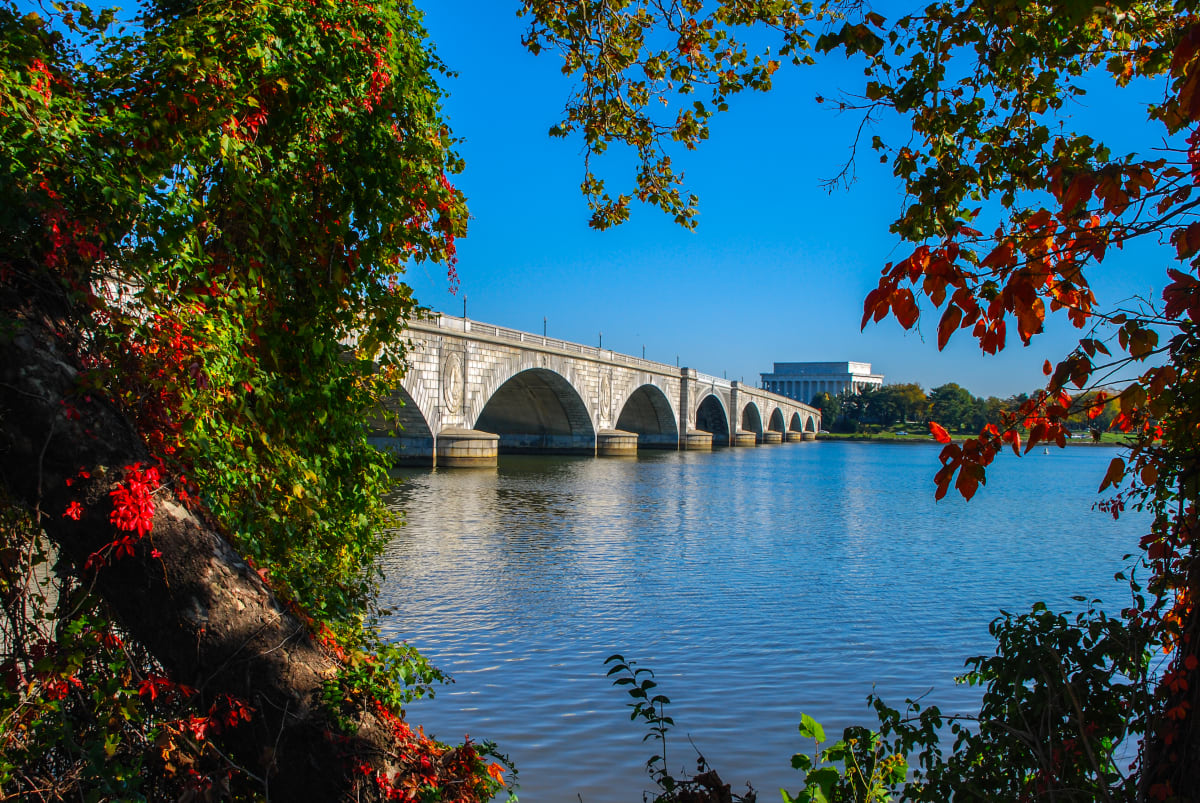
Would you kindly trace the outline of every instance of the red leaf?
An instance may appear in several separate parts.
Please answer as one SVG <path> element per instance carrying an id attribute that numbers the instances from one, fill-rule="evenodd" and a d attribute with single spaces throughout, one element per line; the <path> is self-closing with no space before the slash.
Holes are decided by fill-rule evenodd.
<path id="1" fill-rule="evenodd" d="M 1036 419 L 1031 425 L 1025 450 L 1026 454 L 1039 442 L 1046 440 L 1049 424 L 1045 419 Z"/>
<path id="2" fill-rule="evenodd" d="M 1200 223 L 1194 222 L 1185 227 L 1174 230 L 1171 236 L 1171 241 L 1175 244 L 1177 251 L 1177 257 L 1181 260 L 1188 258 L 1200 250 Z"/>
<path id="3" fill-rule="evenodd" d="M 1013 244 L 1009 242 L 1004 242 L 995 247 L 982 262 L 982 267 L 989 268 L 1006 267 L 1011 266 L 1014 262 L 1015 248 Z"/>
<path id="4" fill-rule="evenodd" d="M 878 287 L 869 292 L 864 302 L 864 313 L 861 324 L 861 328 L 865 328 L 869 320 L 874 316 L 877 321 L 876 312 L 882 302 L 886 308 L 886 292 L 883 287 Z"/>
<path id="5" fill-rule="evenodd" d="M 1187 64 L 1200 50 L 1200 25 L 1192 24 L 1180 40 L 1172 57 L 1171 68 L 1173 74 L 1178 77 L 1182 75 Z"/>
<path id="6" fill-rule="evenodd" d="M 938 329 L 938 346 L 939 350 L 943 350 L 951 336 L 958 327 L 962 317 L 960 309 L 951 303 L 947 308 L 941 319 Z"/>
<path id="7" fill-rule="evenodd" d="M 951 443 L 951 437 L 942 426 L 935 422 L 929 422 L 929 429 L 931 434 L 937 442 L 944 444 Z"/>
<path id="8" fill-rule="evenodd" d="M 1111 462 L 1099 489 L 1100 493 L 1110 486 L 1114 487 L 1119 484 L 1123 477 L 1125 472 L 1125 462 L 1122 458 L 1116 457 Z"/>
<path id="9" fill-rule="evenodd" d="M 1200 283 L 1195 278 L 1174 269 L 1168 269 L 1168 274 L 1174 281 L 1163 290 L 1162 296 L 1166 304 L 1164 311 L 1166 317 L 1174 319 L 1179 318 L 1184 312 L 1188 312 L 1190 317 L 1195 318 L 1195 311 L 1200 310 Z"/>
<path id="10" fill-rule="evenodd" d="M 946 494 L 951 480 L 955 472 L 956 464 L 950 463 L 939 470 L 935 476 L 936 489 L 935 496 L 935 500 L 941 500 Z"/>
<path id="11" fill-rule="evenodd" d="M 964 462 L 960 470 L 955 486 L 965 500 L 970 500 L 976 492 L 980 483 L 985 479 L 983 467 L 977 464 Z"/>
<path id="12" fill-rule="evenodd" d="M 1085 203 L 1089 200 L 1096 185 L 1094 178 L 1086 173 L 1073 179 L 1066 192 L 1062 202 L 1064 212 L 1072 212 L 1080 203 Z"/>
<path id="13" fill-rule="evenodd" d="M 915 323 L 920 314 L 911 290 L 904 288 L 896 291 L 891 300 L 892 309 L 897 321 L 906 329 L 910 329 Z"/>

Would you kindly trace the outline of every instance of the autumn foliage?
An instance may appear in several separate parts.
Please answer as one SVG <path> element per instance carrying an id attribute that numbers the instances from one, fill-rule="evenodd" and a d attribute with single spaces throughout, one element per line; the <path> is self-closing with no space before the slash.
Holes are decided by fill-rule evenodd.
<path id="1" fill-rule="evenodd" d="M 375 563 L 391 520 L 382 500 L 388 465 L 366 442 L 361 423 L 398 380 L 404 356 L 397 335 L 414 306 L 402 272 L 413 261 L 438 261 L 454 280 L 455 239 L 465 232 L 465 202 L 449 178 L 460 168 L 440 115 L 437 60 L 410 2 L 148 2 L 121 21 L 81 2 L 30 8 L 3 0 L 0 9 L 0 340 L 6 355 L 37 356 L 6 382 L 0 420 L 3 459 L 34 449 L 20 470 L 6 462 L 0 490 L 0 800 L 253 798 L 283 787 L 289 739 L 309 755 L 341 756 L 322 769 L 321 783 L 365 799 L 486 800 L 504 786 L 486 745 L 443 746 L 403 720 L 403 706 L 443 677 L 407 645 L 386 643 L 375 630 Z M 300 630 L 260 653 L 202 663 L 223 648 L 216 621 L 176 632 L 148 631 L 137 618 L 163 614 L 112 600 L 127 588 L 170 594 L 184 582 L 200 596 L 174 603 L 201 611 L 259 607 Z M 261 684 L 240 697 L 220 691 L 222 670 L 236 658 Z M 313 665 L 272 674 L 253 662 L 294 647 Z M 276 691 L 304 708 L 291 714 L 259 707 Z M 213 535 L 225 546 L 188 552 L 195 533 Z M 318 685 L 290 699 L 285 685 L 299 678 Z M 197 579 L 198 558 L 221 567 L 215 575 Z M 115 461 L 67 462 L 74 455 L 116 455 Z M 31 432 L 48 432 L 36 447 L 26 443 Z M 275 744 L 257 735 L 271 721 Z M 252 653 L 253 633 L 236 637 Z M 71 386 L 54 402 L 63 375 Z M 303 735 L 282 738 L 294 722 Z M 28 400 L 30 420 L 15 417 Z"/>
<path id="2" fill-rule="evenodd" d="M 412 649 L 379 640 L 370 603 L 386 514 L 380 499 L 387 468 L 364 441 L 361 422 L 393 386 L 404 359 L 397 335 L 414 306 L 402 270 L 416 260 L 441 262 L 454 282 L 455 238 L 465 233 L 466 209 L 450 178 L 460 167 L 439 111 L 438 63 L 410 1 L 148 2 L 128 27 L 80 2 L 32 13 L 8 0 L 0 3 L 0 346 L 41 342 L 44 364 L 68 369 L 74 385 L 54 410 L 54 425 L 89 438 L 87 424 L 114 410 L 136 428 L 138 446 L 113 465 L 63 465 L 48 436 L 22 473 L 3 476 L 0 557 L 0 796 L 25 798 L 259 796 L 277 769 L 261 751 L 231 756 L 219 748 L 273 714 L 173 676 L 96 590 L 123 571 L 144 579 L 187 568 L 156 531 L 168 507 L 204 523 L 250 562 L 236 567 L 244 589 L 270 582 L 273 601 L 336 668 L 322 686 L 323 748 L 342 745 L 370 723 L 390 741 L 389 759 L 342 756 L 346 793 L 378 798 L 484 800 L 501 788 L 502 774 L 481 745 L 442 746 L 402 720 L 402 706 L 440 678 Z M 941 348 L 966 331 L 987 355 L 1034 340 L 1054 316 L 1079 329 L 1078 348 L 1046 368 L 1047 386 L 1005 419 L 958 443 L 936 422 L 929 429 L 944 444 L 934 493 L 974 496 L 998 454 L 1065 442 L 1067 418 L 1116 406 L 1113 428 L 1129 437 L 1129 453 L 1113 460 L 1102 482 L 1106 511 L 1148 510 L 1154 523 L 1139 543 L 1146 585 L 1119 620 L 1091 610 L 1073 621 L 1039 610 L 997 623 L 998 656 L 973 671 L 988 686 L 995 722 L 1028 703 L 1028 689 L 1058 682 L 1027 650 L 1033 634 L 1064 680 L 1045 737 L 1014 742 L 1012 729 L 959 737 L 964 753 L 928 762 L 930 784 L 911 799 L 947 799 L 962 789 L 1004 789 L 1012 798 L 1194 800 L 1200 787 L 1200 566 L 1197 562 L 1200 429 L 1200 221 L 1200 10 L 1194 2 L 942 2 L 891 22 L 857 2 L 526 2 L 528 49 L 557 51 L 580 85 L 551 134 L 584 139 L 584 189 L 598 229 L 626 220 L 634 198 L 693 226 L 697 206 L 672 163 L 669 147 L 696 148 L 736 92 L 768 89 L 783 60 L 805 63 L 834 50 L 865 61 L 867 84 L 838 107 L 904 120 L 903 142 L 869 141 L 907 191 L 893 232 L 911 245 L 907 257 L 885 267 L 863 306 L 863 326 L 892 317 L 907 330 L 928 324 Z M 1075 131 L 1071 105 L 1102 82 L 1116 92 L 1151 85 L 1144 152 L 1114 156 L 1099 132 Z M 1097 297 L 1087 277 L 1140 241 L 1164 244 L 1162 294 L 1122 306 Z M 939 723 L 924 710 L 906 719 L 879 705 L 880 723 L 900 748 L 935 742 Z M 613 193 L 593 171 L 593 160 L 615 144 L 633 149 L 634 189 Z M 1097 748 L 1142 733 L 1133 776 L 1097 759 Z M 1139 643 L 1167 656 L 1149 699 Z M 761 23 L 781 45 L 758 54 L 737 31 Z M 0 417 L 6 455 L 24 444 L 21 423 Z M 81 557 L 60 549 L 76 533 L 101 534 Z M 8 399 L 49 397 L 36 385 L 2 388 Z"/>
<path id="3" fill-rule="evenodd" d="M 1195 605 L 1200 576 L 1193 530 L 1196 519 L 1196 433 L 1200 425 L 1194 378 L 1199 356 L 1195 314 L 1200 311 L 1200 226 L 1192 219 L 1200 177 L 1200 24 L 1190 3 L 939 4 L 889 25 L 878 16 L 826 36 L 818 48 L 864 52 L 870 64 L 866 103 L 846 102 L 870 113 L 898 112 L 911 122 L 915 141 L 895 146 L 876 137 L 872 143 L 906 186 L 911 200 L 893 230 L 917 244 L 905 259 L 887 266 L 864 302 L 863 326 L 890 316 L 910 330 L 932 315 L 940 349 L 958 332 L 968 331 L 987 355 L 1018 341 L 1028 345 L 1056 312 L 1083 332 L 1076 349 L 1056 364 L 1046 363 L 1047 386 L 998 426 L 991 424 L 963 443 L 953 443 L 935 423 L 930 428 L 944 446 L 935 482 L 939 498 L 952 486 L 968 500 L 985 480 L 987 466 L 1006 448 L 1020 454 L 1042 444 L 1064 445 L 1067 419 L 1084 409 L 1094 419 L 1108 403 L 1120 407 L 1112 427 L 1129 437 L 1129 455 L 1113 459 L 1099 490 L 1116 493 L 1103 504 L 1115 517 L 1132 505 L 1153 513 L 1153 528 L 1140 542 L 1149 572 L 1148 595 L 1125 612 L 1171 659 L 1160 682 L 1140 760 L 1140 795 L 1152 800 L 1194 799 L 1200 784 L 1200 744 L 1193 724 L 1199 686 L 1200 616 Z M 1106 79 L 1120 88 L 1151 83 L 1162 90 L 1147 112 L 1145 153 L 1114 157 L 1097 134 L 1070 131 L 1070 102 Z M 1120 308 L 1100 303 L 1086 278 L 1121 249 L 1143 239 L 1169 243 L 1162 295 Z"/>

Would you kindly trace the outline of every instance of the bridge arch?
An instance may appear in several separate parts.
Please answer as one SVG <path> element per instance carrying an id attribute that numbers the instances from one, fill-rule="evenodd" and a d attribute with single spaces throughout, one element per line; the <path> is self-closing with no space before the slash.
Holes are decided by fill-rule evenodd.
<path id="1" fill-rule="evenodd" d="M 649 448 L 670 449 L 678 448 L 679 440 L 677 418 L 674 408 L 665 392 L 655 384 L 646 383 L 635 388 L 623 404 L 616 422 L 616 429 L 638 433 L 638 448 L 643 449 Z"/>
<path id="2" fill-rule="evenodd" d="M 816 422 L 816 417 L 810 414 L 806 419 L 804 431 L 809 432 L 815 433 L 817 431 Z"/>
<path id="3" fill-rule="evenodd" d="M 793 432 L 802 432 L 804 429 L 804 421 L 799 412 L 794 412 L 791 417 L 788 427 L 788 431 Z"/>
<path id="4" fill-rule="evenodd" d="M 784 416 L 781 408 L 776 406 L 771 413 L 768 426 L 768 430 L 783 433 L 785 430 Z"/>
<path id="5" fill-rule="evenodd" d="M 560 374 L 547 368 L 536 367 L 520 371 L 508 378 L 487 396 L 483 408 L 474 422 L 474 429 L 499 435 L 499 453 L 543 452 L 550 451 L 589 454 L 595 454 L 596 434 L 587 405 L 572 383 Z"/>
<path id="6" fill-rule="evenodd" d="M 391 396 L 382 403 L 383 409 L 369 419 L 368 425 L 370 430 L 369 439 L 375 446 L 388 453 L 396 465 L 433 465 L 434 437 L 433 429 L 418 403 L 404 385 L 398 385 Z"/>
<path id="7" fill-rule="evenodd" d="M 701 399 L 696 411 L 696 428 L 702 431 L 709 432 L 713 435 L 712 442 L 713 446 L 728 446 L 731 442 L 731 434 L 729 430 L 729 418 L 724 405 L 719 397 L 711 393 Z"/>
<path id="8" fill-rule="evenodd" d="M 757 442 L 761 443 L 763 440 L 763 427 L 762 416 L 756 403 L 752 401 L 744 405 L 740 418 L 740 429 L 744 431 L 755 433 Z"/>

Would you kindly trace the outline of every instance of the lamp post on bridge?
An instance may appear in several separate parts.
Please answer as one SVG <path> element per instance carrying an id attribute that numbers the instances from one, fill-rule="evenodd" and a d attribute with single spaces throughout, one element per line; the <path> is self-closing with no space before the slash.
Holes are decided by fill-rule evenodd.
<path id="1" fill-rule="evenodd" d="M 547 334 L 547 319 L 544 315 L 543 322 L 543 337 L 545 338 Z"/>
<path id="2" fill-rule="evenodd" d="M 465 321 L 467 317 L 467 302 L 468 298 L 466 294 L 464 294 L 463 299 L 463 317 Z"/>
<path id="3" fill-rule="evenodd" d="M 599 348 L 601 348 L 602 350 L 603 344 L 603 335 L 602 331 L 600 332 L 599 333 Z"/>

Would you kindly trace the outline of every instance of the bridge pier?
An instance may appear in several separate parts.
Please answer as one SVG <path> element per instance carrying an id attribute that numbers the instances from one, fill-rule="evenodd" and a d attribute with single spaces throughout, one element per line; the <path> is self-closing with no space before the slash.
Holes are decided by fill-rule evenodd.
<path id="1" fill-rule="evenodd" d="M 788 431 L 785 436 L 786 443 L 798 443 L 805 440 L 804 433 L 795 431 Z"/>
<path id="2" fill-rule="evenodd" d="M 436 465 L 442 467 L 494 467 L 498 465 L 499 443 L 499 436 L 493 433 L 459 428 L 448 428 L 439 433 L 436 442 Z"/>
<path id="3" fill-rule="evenodd" d="M 739 430 L 735 432 L 732 441 L 733 446 L 741 447 L 754 446 L 758 445 L 758 440 L 756 432 Z"/>
<path id="4" fill-rule="evenodd" d="M 597 432 L 596 451 L 596 456 L 637 456 L 639 437 L 637 433 L 614 429 L 604 429 Z"/>
<path id="5" fill-rule="evenodd" d="M 783 441 L 783 433 L 776 431 L 770 430 L 763 433 L 763 442 L 769 444 L 781 444 Z"/>
<path id="6" fill-rule="evenodd" d="M 807 431 L 802 433 L 802 441 L 816 441 L 816 433 Z"/>
<path id="7" fill-rule="evenodd" d="M 688 430 L 681 442 L 682 448 L 687 451 L 711 451 L 713 447 L 713 437 L 712 433 L 700 430 Z"/>

